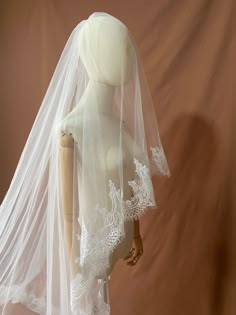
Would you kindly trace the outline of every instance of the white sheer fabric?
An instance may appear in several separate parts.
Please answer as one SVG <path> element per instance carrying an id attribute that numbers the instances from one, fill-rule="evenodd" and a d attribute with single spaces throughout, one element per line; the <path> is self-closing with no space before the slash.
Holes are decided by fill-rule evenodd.
<path id="1" fill-rule="evenodd" d="M 23 151 L 10 186 L 0 208 L 0 315 L 27 315 L 27 309 L 42 315 L 110 315 L 110 308 L 104 281 L 110 273 L 116 260 L 126 255 L 130 248 L 133 220 L 140 218 L 146 209 L 156 207 L 151 177 L 155 174 L 169 177 L 170 173 L 159 135 L 157 121 L 150 94 L 135 44 L 131 34 L 123 23 L 106 13 L 95 13 L 77 25 L 70 36 L 63 51 Z M 73 138 L 73 182 L 71 194 L 71 231 L 72 247 L 69 253 L 65 239 L 66 224 L 62 204 L 62 190 L 60 164 L 60 140 L 66 133 Z M 21 303 L 25 310 L 17 311 L 15 303 Z M 109 64 L 114 57 L 114 68 Z M 119 43 L 118 48 L 112 42 Z"/>

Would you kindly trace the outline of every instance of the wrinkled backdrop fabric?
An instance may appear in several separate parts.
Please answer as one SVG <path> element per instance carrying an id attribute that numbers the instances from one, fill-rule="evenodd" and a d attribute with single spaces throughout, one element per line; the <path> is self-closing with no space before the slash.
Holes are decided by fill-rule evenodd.
<path id="1" fill-rule="evenodd" d="M 232 0 L 184 0 L 180 2 L 172 0 L 126 1 L 45 1 L 4 1 L 0 3 L 0 48 L 1 53 L 0 110 L 1 151 L 0 158 L 0 193 L 1 201 L 8 188 L 22 150 L 68 35 L 77 23 L 95 11 L 105 11 L 124 21 L 135 37 L 142 59 L 156 109 L 160 132 L 172 175 L 170 179 L 155 179 L 154 184 L 159 207 L 156 212 L 148 212 L 141 221 L 141 232 L 144 242 L 144 255 L 136 267 L 127 267 L 122 260 L 115 267 L 109 284 L 112 315 L 157 315 L 236 315 L 236 195 L 234 189 L 236 177 L 236 90 L 235 86 L 236 72 L 236 2 Z"/>

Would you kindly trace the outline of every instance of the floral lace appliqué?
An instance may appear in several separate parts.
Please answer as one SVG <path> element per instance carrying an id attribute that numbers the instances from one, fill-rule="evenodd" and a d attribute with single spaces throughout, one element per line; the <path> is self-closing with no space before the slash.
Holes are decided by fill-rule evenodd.
<path id="1" fill-rule="evenodd" d="M 92 297 L 91 303 L 95 306 L 98 306 L 107 311 L 102 313 L 98 312 L 91 313 L 95 315 L 105 314 L 109 315 L 108 305 L 101 300 L 101 294 L 98 294 L 101 289 L 98 278 L 106 277 L 106 271 L 109 266 L 109 256 L 116 247 L 125 237 L 124 222 L 140 218 L 147 208 L 156 207 L 153 188 L 149 170 L 147 166 L 134 159 L 135 169 L 137 178 L 128 182 L 133 191 L 133 196 L 127 200 L 123 200 L 121 190 L 117 189 L 113 181 L 109 179 L 109 196 L 112 204 L 111 209 L 108 210 L 97 205 L 96 206 L 93 213 L 93 222 L 88 223 L 89 227 L 84 224 L 82 219 L 81 228 L 81 235 L 77 237 L 80 241 L 81 255 L 79 259 L 76 259 L 76 263 L 80 263 L 81 273 L 76 275 L 71 284 L 71 308 L 75 315 L 78 310 L 83 309 L 84 301 L 88 301 Z M 93 226 L 98 226 L 94 223 L 99 220 L 100 224 L 100 228 L 93 232 Z"/>
<path id="2" fill-rule="evenodd" d="M 150 147 L 150 149 L 152 153 L 152 158 L 150 162 L 151 169 L 152 173 L 159 175 L 166 176 L 170 177 L 170 171 L 168 165 L 163 148 L 162 146 L 156 146 L 154 147 Z"/>

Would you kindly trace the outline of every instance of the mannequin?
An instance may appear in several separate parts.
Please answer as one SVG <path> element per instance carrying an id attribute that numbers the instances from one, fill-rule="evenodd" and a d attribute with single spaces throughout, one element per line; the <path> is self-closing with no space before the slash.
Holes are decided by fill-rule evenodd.
<path id="1" fill-rule="evenodd" d="M 89 18 L 78 23 L 69 36 L 53 75 L 26 143 L 8 191 L 0 207 L 0 313 L 6 315 L 18 315 L 19 312 L 8 309 L 9 304 L 20 303 L 39 315 L 66 315 L 77 314 L 110 315 L 110 308 L 107 291 L 107 277 L 118 259 L 127 257 L 128 264 L 134 265 L 143 252 L 138 220 L 148 209 L 157 208 L 151 177 L 155 174 L 168 177 L 170 173 L 159 135 L 158 126 L 151 97 L 134 40 L 125 25 L 115 18 L 104 12 L 95 12 Z M 26 308 L 20 315 L 26 315 Z"/>
<path id="2" fill-rule="evenodd" d="M 65 235 L 68 253 L 71 258 L 71 266 L 74 267 L 73 261 L 76 255 L 72 250 L 72 215 L 73 167 L 74 163 L 73 158 L 74 146 L 79 144 L 71 132 L 65 132 L 68 126 L 74 123 L 79 124 L 79 117 L 85 107 L 91 111 L 91 116 L 94 111 L 98 111 L 105 124 L 107 117 L 111 118 L 115 86 L 121 83 L 120 60 L 122 60 L 125 67 L 122 74 L 126 81 L 129 79 L 133 63 L 133 46 L 127 29 L 117 19 L 118 23 L 108 25 L 110 17 L 107 17 L 90 22 L 89 28 L 84 27 L 84 34 L 81 38 L 83 49 L 81 57 L 84 64 L 89 75 L 89 83 L 80 103 L 64 118 L 61 126 L 60 149 L 61 191 L 64 216 Z M 121 258 L 130 258 L 127 264 L 134 265 L 143 253 L 142 241 L 139 231 L 139 220 L 125 222 L 125 230 L 126 238 L 115 248 L 110 257 L 110 268 L 106 274 L 110 274 L 117 260 Z M 106 172 L 115 172 L 118 165 L 117 147 L 108 143 L 106 153 L 101 152 L 99 159 Z M 129 169 L 133 172 L 133 161 L 131 160 L 127 151 L 122 158 L 127 165 L 124 175 L 124 183 L 131 179 L 129 175 Z M 100 51 L 91 51 L 95 62 L 87 57 L 86 52 L 86 40 L 89 40 L 90 48 L 95 43 L 95 48 L 99 47 Z M 126 184 L 124 191 L 124 199 L 130 199 L 132 195 L 132 188 Z M 94 106 L 91 90 L 95 91 L 98 105 Z M 124 130 L 127 148 L 129 145 L 130 134 Z M 80 126 L 77 128 L 81 129 L 84 127 Z M 132 242 L 134 248 L 131 250 Z M 108 141 L 105 136 L 104 141 Z"/>

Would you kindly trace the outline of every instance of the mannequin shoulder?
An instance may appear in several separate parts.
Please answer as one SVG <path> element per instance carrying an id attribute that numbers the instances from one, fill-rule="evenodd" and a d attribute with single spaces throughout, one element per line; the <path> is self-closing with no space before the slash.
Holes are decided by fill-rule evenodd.
<path id="1" fill-rule="evenodd" d="M 60 138 L 60 143 L 61 147 L 73 147 L 74 145 L 74 140 L 71 134 L 70 134 L 65 133 L 61 135 Z"/>

